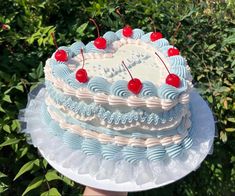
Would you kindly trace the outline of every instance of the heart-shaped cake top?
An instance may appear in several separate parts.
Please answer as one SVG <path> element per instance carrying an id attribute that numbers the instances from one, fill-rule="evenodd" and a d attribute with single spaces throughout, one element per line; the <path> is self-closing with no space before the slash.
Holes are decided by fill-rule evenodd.
<path id="1" fill-rule="evenodd" d="M 67 61 L 61 62 L 55 59 L 55 52 L 49 61 L 54 77 L 61 80 L 61 79 L 74 90 L 87 88 L 90 92 L 97 93 L 103 93 L 123 97 L 128 97 L 134 95 L 141 97 L 151 97 L 155 96 L 166 99 L 175 99 L 180 93 L 185 92 L 188 88 L 188 83 L 191 79 L 191 77 L 188 66 L 185 59 L 177 53 L 178 54 L 169 55 L 169 50 L 177 49 L 173 46 L 169 45 L 169 42 L 164 38 L 160 38 L 152 42 L 151 37 L 152 32 L 144 34 L 144 32 L 140 29 L 134 29 L 131 37 L 125 37 L 122 33 L 122 29 L 118 30 L 120 31 L 114 32 L 109 31 L 102 36 L 106 40 L 107 44 L 106 49 L 100 49 L 95 46 L 94 41 L 92 41 L 85 45 L 81 42 L 76 42 L 69 47 L 59 47 L 58 50 L 64 50 L 68 57 Z M 141 84 L 141 89 L 132 91 L 130 92 L 128 80 L 129 81 L 134 78 L 138 79 Z M 170 73 L 177 76 L 177 86 L 172 85 L 166 81 L 170 81 L 168 77 Z M 76 80 L 76 74 L 81 68 L 83 72 L 79 71 L 79 77 L 83 78 L 81 74 L 86 73 L 87 80 Z M 123 67 L 122 62 L 125 62 L 127 70 Z M 133 77 L 132 79 L 128 73 L 128 70 Z M 85 52 L 81 55 L 81 49 Z M 171 80 L 176 78 L 171 77 Z"/>

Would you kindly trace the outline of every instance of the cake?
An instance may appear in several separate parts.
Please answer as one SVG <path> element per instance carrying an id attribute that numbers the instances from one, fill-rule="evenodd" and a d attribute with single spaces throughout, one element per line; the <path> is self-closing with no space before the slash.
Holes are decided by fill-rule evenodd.
<path id="1" fill-rule="evenodd" d="M 190 97 L 190 91 L 192 87 L 190 69 L 185 58 L 181 56 L 178 49 L 173 46 L 158 32 L 145 33 L 140 29 L 122 29 L 115 32 L 110 31 L 85 45 L 82 41 L 78 41 L 69 46 L 60 46 L 46 62 L 44 69 L 46 92 L 45 102 L 42 106 L 41 115 L 43 122 L 49 126 L 50 133 L 57 136 L 71 149 L 80 150 L 87 155 L 96 155 L 107 160 L 124 160 L 132 164 L 142 160 L 155 161 L 167 158 L 173 158 L 192 146 L 191 132 L 190 109 L 189 105 Z M 169 77 L 169 75 L 177 77 L 175 78 Z"/>

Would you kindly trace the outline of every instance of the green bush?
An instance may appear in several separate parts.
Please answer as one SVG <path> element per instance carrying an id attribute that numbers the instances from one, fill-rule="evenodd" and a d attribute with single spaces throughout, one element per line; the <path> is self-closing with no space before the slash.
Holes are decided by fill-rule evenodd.
<path id="1" fill-rule="evenodd" d="M 78 195 L 82 193 L 83 187 L 62 176 L 49 166 L 45 160 L 40 156 L 35 148 L 27 143 L 24 135 L 20 133 L 20 125 L 17 119 L 19 110 L 26 106 L 27 95 L 38 83 L 43 82 L 43 68 L 45 60 L 52 54 L 55 49 L 50 33 L 54 31 L 59 45 L 68 45 L 77 40 L 82 39 L 85 43 L 97 36 L 94 26 L 88 23 L 89 17 L 94 17 L 101 28 L 101 35 L 108 30 L 116 30 L 123 27 L 122 19 L 115 13 L 115 7 L 120 6 L 121 12 L 125 14 L 126 23 L 130 24 L 134 27 L 140 27 L 145 31 L 151 31 L 151 25 L 148 17 L 152 17 L 156 24 L 157 29 L 161 31 L 169 40 L 173 41 L 173 32 L 180 20 L 182 26 L 177 35 L 175 41 L 176 45 L 187 58 L 188 62 L 191 67 L 194 79 L 194 83 L 213 111 L 216 118 L 219 135 L 214 144 L 214 153 L 203 162 L 200 168 L 183 179 L 164 187 L 144 192 L 135 193 L 130 195 L 229 195 L 235 192 L 235 105 L 234 101 L 235 93 L 235 52 L 233 48 L 235 44 L 235 23 L 234 16 L 235 4 L 233 0 L 219 1 L 201 1 L 177 0 L 173 1 L 153 0 L 131 1 L 119 0 L 109 1 L 105 0 L 91 1 L 51 0 L 44 1 L 40 0 L 9 0 L 0 2 L 0 21 L 8 25 L 8 30 L 0 30 L 0 142 L 0 195 L 20 195 L 24 193 L 28 195 Z"/>

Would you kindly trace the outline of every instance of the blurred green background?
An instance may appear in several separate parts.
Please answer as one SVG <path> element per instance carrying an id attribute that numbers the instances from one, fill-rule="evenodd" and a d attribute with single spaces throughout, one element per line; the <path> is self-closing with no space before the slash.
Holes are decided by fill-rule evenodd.
<path id="1" fill-rule="evenodd" d="M 100 26 L 101 35 L 108 30 L 115 31 L 123 26 L 122 19 L 114 12 L 117 5 L 125 16 L 126 22 L 135 27 L 139 27 L 146 31 L 151 31 L 152 28 L 148 16 L 154 20 L 157 28 L 172 42 L 174 31 L 179 21 L 183 24 L 175 38 L 175 44 L 181 51 L 182 55 L 186 56 L 192 71 L 195 86 L 203 97 L 207 100 L 215 116 L 218 130 L 218 137 L 215 142 L 213 155 L 208 156 L 199 169 L 183 179 L 164 187 L 143 192 L 131 193 L 129 195 L 227 195 L 235 194 L 235 74 L 235 19 L 235 0 L 204 1 L 200 0 L 174 0 L 169 1 L 157 0 L 148 0 L 130 1 L 118 0 L 110 1 L 106 0 L 88 1 L 58 0 L 7 0 L 0 3 L 0 21 L 7 25 L 8 30 L 0 29 L 0 195 L 50 195 L 78 195 L 82 193 L 84 187 L 73 182 L 61 175 L 49 166 L 45 160 L 40 156 L 35 148 L 27 143 L 24 135 L 19 132 L 20 126 L 17 117 L 19 110 L 25 107 L 27 102 L 27 94 L 39 83 L 43 82 L 43 67 L 46 60 L 55 49 L 50 33 L 55 32 L 58 45 L 68 45 L 79 39 L 86 43 L 96 37 L 96 31 L 94 25 L 88 23 L 88 18 L 94 17 Z"/>

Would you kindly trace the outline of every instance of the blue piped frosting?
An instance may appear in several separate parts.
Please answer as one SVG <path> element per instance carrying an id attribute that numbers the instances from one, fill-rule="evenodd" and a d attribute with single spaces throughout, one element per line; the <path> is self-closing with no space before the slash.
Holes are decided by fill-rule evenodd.
<path id="1" fill-rule="evenodd" d="M 80 54 L 81 49 L 84 49 L 85 47 L 84 43 L 80 41 L 78 41 L 74 43 L 69 47 L 73 54 L 73 56 L 78 56 L 76 55 Z"/>
<path id="2" fill-rule="evenodd" d="M 69 96 L 62 94 L 59 90 L 55 90 L 50 84 L 47 84 L 49 96 L 59 105 L 63 106 L 67 109 L 81 116 L 86 117 L 96 117 L 99 121 L 103 121 L 108 124 L 113 125 L 125 125 L 129 123 L 134 123 L 138 122 L 141 123 L 145 123 L 149 125 L 154 126 L 168 122 L 178 118 L 178 114 L 183 112 L 184 106 L 180 104 L 176 105 L 175 107 L 168 111 L 162 112 L 161 113 L 152 111 L 146 111 L 142 109 L 133 109 L 129 111 L 124 112 L 116 111 L 111 111 L 104 107 L 100 105 L 93 102 L 89 104 L 82 101 L 77 101 L 73 99 Z M 81 127 L 85 128 L 82 124 L 76 121 L 72 121 L 69 116 L 67 120 L 74 124 L 80 124 Z M 162 133 L 158 131 L 158 136 Z M 163 133 L 162 134 L 167 134 L 171 132 Z M 99 129 L 96 126 L 95 129 Z M 61 113 L 59 110 L 57 112 Z M 178 132 L 177 127 L 176 132 Z M 146 135 L 146 130 L 145 133 Z"/>
<path id="3" fill-rule="evenodd" d="M 127 97 L 131 95 L 131 94 L 127 87 L 128 86 L 128 82 L 124 80 L 120 80 L 118 81 L 113 84 L 112 85 L 110 90 L 113 95 L 121 97 Z"/>
<path id="4" fill-rule="evenodd" d="M 169 46 L 169 44 L 168 40 L 164 39 L 166 38 L 163 38 L 159 39 L 151 43 L 154 47 L 159 48 L 166 47 L 164 46 Z"/>
<path id="5" fill-rule="evenodd" d="M 63 63 L 61 63 L 52 67 L 52 74 L 56 77 L 61 78 L 65 78 L 69 75 L 70 75 L 71 72 L 67 65 Z"/>
<path id="6" fill-rule="evenodd" d="M 106 32 L 103 36 L 105 38 L 108 45 L 115 41 L 119 40 L 118 36 L 113 32 L 111 31 Z"/>
<path id="7" fill-rule="evenodd" d="M 184 138 L 180 144 L 176 144 L 165 146 L 167 147 L 161 146 L 156 146 L 147 148 L 145 147 L 120 146 L 113 144 L 109 143 L 107 144 L 103 144 L 96 140 L 92 139 L 84 138 L 75 133 L 61 129 L 55 129 L 55 131 L 50 133 L 57 136 L 59 138 L 70 148 L 76 150 L 80 150 L 84 153 L 88 155 L 98 155 L 102 157 L 107 160 L 118 160 L 123 159 L 127 161 L 132 164 L 134 164 L 139 161 L 143 160 L 152 161 L 156 161 L 165 157 L 169 157 L 173 158 L 180 154 L 184 149 L 189 149 L 192 145 L 192 140 L 190 135 Z M 42 122 L 50 125 L 51 127 L 53 121 L 50 117 L 45 121 Z M 45 116 L 46 111 L 42 109 L 42 116 Z M 55 124 L 54 126 L 49 128 L 53 129 L 55 128 Z M 59 134 L 54 134 L 58 130 Z"/>
<path id="8" fill-rule="evenodd" d="M 101 77 L 96 77 L 92 78 L 89 80 L 87 88 L 91 91 L 97 93 L 101 92 L 108 93 L 109 93 L 110 84 L 105 79 Z"/>
<path id="9" fill-rule="evenodd" d="M 156 86 L 151 82 L 147 81 L 144 81 L 143 83 L 143 87 L 140 93 L 141 96 L 145 97 L 149 97 L 156 96 L 158 95 Z"/>
<path id="10" fill-rule="evenodd" d="M 105 50 L 103 49 L 99 49 L 94 45 L 94 41 L 92 41 L 88 43 L 85 47 L 85 52 L 88 53 L 105 53 Z"/>

